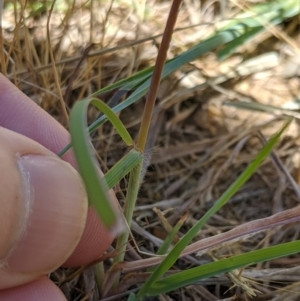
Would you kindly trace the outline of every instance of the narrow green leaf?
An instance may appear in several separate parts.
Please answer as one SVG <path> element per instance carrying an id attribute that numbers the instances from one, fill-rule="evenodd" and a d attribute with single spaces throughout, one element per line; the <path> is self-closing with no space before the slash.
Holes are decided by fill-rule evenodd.
<path id="1" fill-rule="evenodd" d="M 176 235 L 180 229 L 182 225 L 182 223 L 177 223 L 170 233 L 167 236 L 158 250 L 156 254 L 159 255 L 165 255 L 168 250 L 170 246 Z"/>
<path id="2" fill-rule="evenodd" d="M 139 152 L 134 149 L 133 149 L 128 153 L 113 166 L 105 175 L 105 179 L 107 183 L 109 188 L 111 188 L 115 186 L 120 180 L 134 168 L 143 161 L 143 154 Z"/>
<path id="3" fill-rule="evenodd" d="M 222 61 L 229 57 L 230 55 L 234 53 L 237 48 L 243 45 L 249 40 L 262 31 L 263 31 L 264 27 L 262 26 L 257 26 L 259 27 L 252 28 L 247 32 L 239 37 L 228 43 L 227 43 L 225 47 L 219 51 L 217 53 L 218 60 Z"/>
<path id="4" fill-rule="evenodd" d="M 210 277 L 224 273 L 250 265 L 294 254 L 300 252 L 300 240 L 282 244 L 254 251 L 224 259 L 180 272 L 165 278 L 153 284 L 147 293 L 148 296 L 153 296 L 171 291 L 187 285 L 190 285 L 197 281 Z"/>
<path id="5" fill-rule="evenodd" d="M 119 119 L 118 116 L 115 115 L 116 111 L 112 109 L 102 101 L 98 99 L 91 98 L 89 99 L 82 100 L 79 102 L 85 101 L 89 101 L 106 115 L 103 115 L 91 124 L 88 129 L 89 133 L 92 133 L 108 119 L 109 119 L 116 129 L 124 141 L 127 145 L 133 145 L 133 141 L 127 130 Z M 72 144 L 72 142 L 65 147 L 58 153 L 58 156 L 61 157 L 71 148 Z M 107 113 L 109 114 L 109 118 L 106 114 Z M 100 120 L 100 122 L 96 121 Z"/>
<path id="6" fill-rule="evenodd" d="M 176 235 L 180 229 L 184 221 L 180 220 L 179 221 L 172 230 L 167 236 L 164 240 L 163 242 L 156 253 L 158 255 L 162 255 L 166 254 L 174 239 Z M 148 267 L 148 272 L 153 272 L 155 269 L 155 267 L 150 267 L 149 269 Z"/>
<path id="7" fill-rule="evenodd" d="M 63 157 L 66 152 L 70 149 L 71 149 L 72 145 L 72 143 L 70 143 L 62 149 L 57 155 L 59 157 Z"/>
<path id="8" fill-rule="evenodd" d="M 153 66 L 144 69 L 138 72 L 127 78 L 118 81 L 93 93 L 90 97 L 94 97 L 113 90 L 121 87 L 125 90 L 131 91 L 132 90 L 139 85 L 144 81 L 149 78 L 152 74 L 153 68 Z"/>
<path id="9" fill-rule="evenodd" d="M 84 181 L 90 204 L 94 206 L 101 220 L 106 227 L 111 230 L 116 227 L 119 222 L 115 212 L 112 207 L 112 201 L 108 192 L 109 189 L 105 180 L 99 176 L 99 171 L 97 168 L 97 162 L 89 142 L 88 136 L 86 116 L 87 107 L 90 101 L 81 101 L 76 103 L 71 111 L 70 118 L 70 130 L 71 138 L 74 150 L 74 154 L 77 162 L 80 174 Z"/>
<path id="10" fill-rule="evenodd" d="M 105 114 L 107 119 L 112 123 L 116 130 L 123 140 L 128 146 L 133 145 L 133 140 L 125 127 L 121 121 L 118 117 L 109 106 L 108 106 L 102 101 L 98 99 L 89 99 L 85 101 L 89 102 L 100 110 Z"/>
<path id="11" fill-rule="evenodd" d="M 237 179 L 223 194 L 216 202 L 212 208 L 208 210 L 202 218 L 190 229 L 174 247 L 170 253 L 166 257 L 156 268 L 155 270 L 141 288 L 137 296 L 141 297 L 150 292 L 153 284 L 160 279 L 163 274 L 168 271 L 178 258 L 184 248 L 188 245 L 211 216 L 215 214 L 221 207 L 225 205 L 228 200 L 235 194 L 246 181 L 251 177 L 261 164 L 271 152 L 280 137 L 291 121 L 288 121 L 280 131 L 276 135 L 272 137 L 255 158 Z"/>

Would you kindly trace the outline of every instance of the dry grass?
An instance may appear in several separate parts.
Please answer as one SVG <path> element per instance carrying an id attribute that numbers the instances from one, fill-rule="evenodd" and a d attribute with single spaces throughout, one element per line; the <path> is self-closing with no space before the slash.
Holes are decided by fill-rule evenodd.
<path id="1" fill-rule="evenodd" d="M 275 115 L 238 110 L 223 105 L 224 102 L 249 99 L 258 103 L 287 107 L 296 104 L 300 97 L 300 31 L 299 16 L 275 28 L 270 28 L 223 62 L 217 62 L 214 52 L 204 56 L 167 78 L 161 85 L 155 117 L 151 130 L 148 151 L 152 155 L 139 196 L 134 218 L 133 233 L 141 251 L 155 253 L 161 240 L 165 238 L 169 225 L 175 225 L 184 214 L 189 213 L 181 234 L 193 225 L 236 178 L 261 147 L 262 143 L 258 135 L 258 129 L 267 137 L 276 132 L 282 122 L 279 114 Z M 157 51 L 170 3 L 166 1 L 143 0 L 139 1 L 71 2 L 58 0 L 52 12 L 49 4 L 42 13 L 37 13 L 33 2 L 24 7 L 23 2 L 5 3 L 2 19 L 2 33 L 5 52 L 1 55 L 1 72 L 7 75 L 16 85 L 67 128 L 69 109 L 74 102 L 119 79 L 124 78 L 154 63 Z M 299 255 L 289 258 L 279 259 L 228 275 L 206 280 L 164 296 L 160 296 L 157 300 L 247 300 L 247 296 L 256 290 L 261 291 L 251 300 L 300 300 L 300 292 L 298 284 L 300 280 Z M 210 220 L 197 239 L 208 237 L 228 230 L 239 224 L 276 213 L 299 204 L 299 200 L 290 182 L 276 161 L 268 160 L 235 197 Z M 221 21 L 232 17 L 234 13 L 258 1 L 224 1 L 214 2 L 185 0 L 179 16 L 177 27 L 169 53 L 169 58 L 174 57 L 208 35 Z M 184 269 L 232 254 L 236 254 L 292 240 L 299 239 L 299 224 L 291 224 L 275 229 L 269 230 L 213 248 L 177 261 L 176 269 Z M 94 271 L 92 267 L 78 270 L 60 269 L 50 276 L 61 288 L 69 300 L 99 300 L 98 292 L 94 277 Z M 275 152 L 286 170 L 300 185 L 299 123 L 296 118 Z M 124 150 L 111 127 L 105 124 L 98 132 L 94 144 L 99 153 L 104 171 L 111 166 L 123 155 Z M 136 133 L 143 105 L 140 101 L 120 114 L 121 118 L 132 133 Z M 126 275 L 117 293 L 123 293 L 143 279 L 143 275 L 134 274 Z M 125 260 L 137 260 L 145 257 L 135 250 L 135 246 L 132 242 Z M 125 179 L 116 190 L 119 200 L 124 199 Z M 93 119 L 98 113 L 92 110 L 89 117 Z M 103 97 L 106 101 L 112 95 L 108 93 Z"/>

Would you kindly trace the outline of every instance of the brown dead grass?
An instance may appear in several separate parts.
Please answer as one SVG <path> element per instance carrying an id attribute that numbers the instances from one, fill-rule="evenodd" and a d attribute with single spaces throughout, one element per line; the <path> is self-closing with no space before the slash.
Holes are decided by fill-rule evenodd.
<path id="1" fill-rule="evenodd" d="M 146 169 L 135 213 L 133 233 L 141 251 L 154 253 L 171 225 L 175 225 L 186 212 L 188 217 L 181 231 L 180 236 L 197 221 L 243 170 L 263 145 L 258 138 L 258 129 L 267 137 L 276 132 L 282 123 L 280 116 L 239 110 L 222 105 L 226 101 L 247 100 L 270 105 L 287 106 L 300 97 L 300 55 L 299 16 L 283 25 L 267 31 L 220 64 L 213 53 L 202 57 L 168 77 L 161 86 L 148 146 L 150 165 Z M 102 2 L 90 1 L 58 2 L 58 8 L 53 9 L 50 20 L 50 6 L 43 12 L 32 16 L 34 9 L 18 2 L 18 7 L 7 4 L 3 12 L 2 19 L 4 52 L 1 58 L 1 71 L 25 93 L 67 128 L 67 115 L 74 102 L 117 80 L 125 78 L 154 63 L 160 38 L 170 5 L 168 1 L 138 0 L 131 3 L 126 1 Z M 299 300 L 299 255 L 288 258 L 280 259 L 227 275 L 204 280 L 196 284 L 158 298 L 158 300 L 247 300 L 247 296 L 257 290 L 261 292 L 250 300 Z M 197 239 L 208 237 L 228 230 L 239 224 L 276 213 L 300 203 L 290 183 L 275 163 L 268 159 L 259 170 L 230 201 L 209 222 L 199 234 Z M 225 7 L 218 5 L 223 2 L 200 1 L 184 0 L 169 54 L 169 59 L 187 49 L 208 35 L 222 19 L 230 18 L 245 5 L 259 1 L 249 1 L 240 6 L 224 0 Z M 289 241 L 299 238 L 299 224 L 292 224 L 266 231 L 219 246 L 197 255 L 189 256 L 177 262 L 176 269 L 185 269 L 227 256 Z M 61 288 L 69 300 L 100 300 L 93 267 L 85 269 L 60 269 L 50 276 Z M 299 122 L 294 121 L 275 152 L 296 182 L 300 185 Z M 124 150 L 111 127 L 105 123 L 94 140 L 94 144 L 100 156 L 103 169 L 109 168 L 124 154 Z M 121 118 L 135 135 L 144 104 L 140 102 L 121 113 Z M 126 275 L 117 293 L 123 293 L 134 287 L 148 275 Z M 132 242 L 125 260 L 135 260 L 146 257 L 135 250 L 135 246 Z M 126 189 L 126 179 L 115 189 L 121 203 Z M 91 110 L 89 118 L 94 119 L 98 113 Z M 107 93 L 103 100 L 108 100 L 111 94 Z M 47 37 L 47 21 L 49 21 L 49 34 Z M 105 266 L 109 266 L 111 262 L 107 260 Z"/>

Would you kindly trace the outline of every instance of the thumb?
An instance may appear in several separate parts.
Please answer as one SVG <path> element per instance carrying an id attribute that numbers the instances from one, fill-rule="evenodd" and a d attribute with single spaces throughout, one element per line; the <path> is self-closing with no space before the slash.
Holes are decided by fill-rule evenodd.
<path id="1" fill-rule="evenodd" d="M 0 181 L 0 289 L 7 288 L 25 283 L 43 274 L 49 273 L 61 265 L 70 255 L 78 243 L 84 229 L 87 212 L 87 198 L 84 186 L 78 173 L 67 163 L 62 161 L 51 152 L 36 142 L 21 135 L 0 127 L 0 164 L 1 168 Z"/>

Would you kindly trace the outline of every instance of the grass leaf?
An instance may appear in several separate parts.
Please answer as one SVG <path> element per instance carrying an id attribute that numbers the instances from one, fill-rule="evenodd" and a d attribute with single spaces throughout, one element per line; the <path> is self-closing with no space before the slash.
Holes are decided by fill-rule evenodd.
<path id="1" fill-rule="evenodd" d="M 187 215 L 186 215 L 181 218 L 172 230 L 167 236 L 164 240 L 163 242 L 156 253 L 156 255 L 162 255 L 166 254 L 174 239 L 186 219 Z M 153 272 L 155 269 L 155 267 L 150 267 L 149 269 L 148 267 L 148 272 Z"/>
<path id="2" fill-rule="evenodd" d="M 79 171 L 85 184 L 90 204 L 94 206 L 101 220 L 106 227 L 111 230 L 119 231 L 120 223 L 121 219 L 118 218 L 115 211 L 111 205 L 113 201 L 109 193 L 109 187 L 104 177 L 100 177 L 96 159 L 89 141 L 86 116 L 87 112 L 87 108 L 90 103 L 97 107 L 105 113 L 127 145 L 133 145 L 133 140 L 120 120 L 106 104 L 97 99 L 86 99 L 76 103 L 73 108 L 70 115 L 70 131 L 72 143 L 74 147 L 74 154 L 78 165 Z M 134 168 L 133 159 L 125 169 L 127 172 L 129 167 Z M 114 172 L 120 172 L 120 170 L 113 169 L 115 170 L 109 174 L 113 174 L 114 178 L 120 179 L 120 177 L 116 176 Z"/>
<path id="3" fill-rule="evenodd" d="M 119 118 L 113 111 L 113 110 L 102 101 L 98 99 L 90 99 L 86 101 L 88 101 L 93 105 L 103 112 L 106 116 L 106 117 L 113 125 L 118 133 L 126 144 L 129 146 L 134 144 L 133 140 L 124 125 Z"/>
<path id="4" fill-rule="evenodd" d="M 94 206 L 103 224 L 109 229 L 111 229 L 117 225 L 118 220 L 115 212 L 112 207 L 112 201 L 108 192 L 109 189 L 105 180 L 99 176 L 99 171 L 97 168 L 97 162 L 96 160 L 88 138 L 88 132 L 86 128 L 86 113 L 87 107 L 90 101 L 86 100 L 87 101 L 81 101 L 76 103 L 71 111 L 70 118 L 70 131 L 72 143 L 74 147 L 74 153 L 78 166 L 80 174 L 84 181 L 90 204 Z"/>

